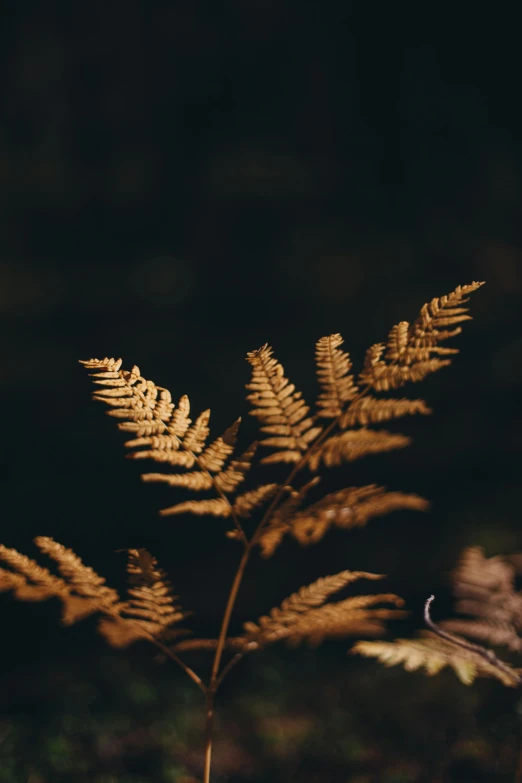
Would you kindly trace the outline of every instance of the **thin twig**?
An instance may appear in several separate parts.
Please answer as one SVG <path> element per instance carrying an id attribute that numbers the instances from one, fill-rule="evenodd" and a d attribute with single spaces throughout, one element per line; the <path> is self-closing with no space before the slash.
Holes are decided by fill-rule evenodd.
<path id="1" fill-rule="evenodd" d="M 444 630 L 434 623 L 430 615 L 430 607 L 436 596 L 432 595 L 425 601 L 424 612 L 424 619 L 427 626 L 436 634 L 453 645 L 479 655 L 501 671 L 510 678 L 515 677 L 521 685 L 522 683 L 522 676 L 515 671 L 496 656 L 494 652 L 480 645 L 468 641 Z"/>

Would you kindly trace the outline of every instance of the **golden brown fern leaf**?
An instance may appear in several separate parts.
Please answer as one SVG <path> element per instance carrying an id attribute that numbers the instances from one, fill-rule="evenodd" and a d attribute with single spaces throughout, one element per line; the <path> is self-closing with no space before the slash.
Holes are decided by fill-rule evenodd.
<path id="1" fill-rule="evenodd" d="M 289 634 L 285 637 L 289 646 L 296 646 L 306 640 L 310 646 L 317 646 L 326 639 L 343 638 L 347 636 L 381 636 L 386 630 L 383 620 L 404 618 L 408 613 L 400 610 L 378 607 L 374 608 L 375 604 L 387 603 L 399 607 L 403 606 L 403 599 L 392 593 L 372 595 L 359 596 L 328 604 L 310 611 L 296 622 L 290 625 Z"/>
<path id="2" fill-rule="evenodd" d="M 504 663 L 500 666 L 494 663 L 478 652 L 458 646 L 431 633 L 424 638 L 420 639 L 399 639 L 394 642 L 368 641 L 361 641 L 355 644 L 351 652 L 378 659 L 387 666 L 402 664 L 408 672 L 423 668 L 428 675 L 435 675 L 446 666 L 451 667 L 463 684 L 470 685 L 479 676 L 498 678 L 505 686 L 518 687 L 522 682 L 520 672 Z"/>
<path id="3" fill-rule="evenodd" d="M 358 391 L 351 373 L 351 361 L 349 355 L 340 349 L 344 341 L 340 334 L 333 334 L 319 339 L 316 344 L 316 353 L 317 375 L 322 390 L 317 401 L 317 406 L 320 410 L 318 416 L 322 418 L 333 419 L 340 417 L 346 407 L 346 403 L 353 399 Z"/>
<path id="4" fill-rule="evenodd" d="M 95 378 L 94 385 L 106 387 L 93 392 L 93 399 L 110 405 L 109 415 L 123 420 L 117 425 L 121 430 L 134 433 L 135 438 L 125 444 L 128 448 L 148 447 L 132 454 L 133 458 L 150 458 L 156 461 L 191 468 L 195 461 L 195 454 L 202 451 L 208 432 L 209 411 L 203 411 L 191 427 L 189 399 L 186 395 L 181 398 L 177 410 L 174 405 L 169 391 L 142 377 L 138 366 L 129 371 L 121 369 L 122 359 L 92 359 L 79 362 L 89 369 L 97 370 L 90 376 Z M 188 436 L 188 446 L 184 448 L 184 442 Z"/>
<path id="5" fill-rule="evenodd" d="M 333 526 L 345 529 L 364 526 L 372 518 L 390 513 L 396 510 L 410 510 L 426 511 L 429 507 L 428 501 L 417 495 L 398 492 L 387 492 L 384 487 L 372 484 L 361 487 L 349 487 L 327 495 L 302 511 L 298 511 L 296 505 L 288 505 L 296 499 L 297 492 L 286 500 L 288 511 L 281 518 L 277 513 L 273 516 L 267 527 L 261 531 L 258 542 L 262 550 L 262 557 L 271 557 L 286 533 L 292 535 L 301 545 L 315 544 L 325 535 L 329 528 Z M 303 498 L 299 498 L 299 506 Z"/>
<path id="6" fill-rule="evenodd" d="M 370 394 L 371 390 L 380 392 L 398 388 L 408 381 L 418 381 L 451 362 L 440 357 L 455 354 L 458 350 L 442 347 L 439 343 L 459 333 L 460 325 L 449 331 L 446 327 L 470 319 L 466 308 L 461 305 L 468 301 L 465 297 L 483 284 L 473 283 L 467 286 L 459 287 L 452 293 L 424 305 L 418 318 L 412 325 L 404 320 L 391 329 L 387 343 L 378 343 L 370 347 L 366 353 L 363 368 L 356 386 L 351 375 L 349 359 L 338 347 L 342 341 L 338 334 L 318 341 L 321 348 L 321 379 L 324 390 L 318 401 L 319 407 L 326 406 L 327 415 L 339 426 L 341 433 L 330 433 L 311 446 L 307 465 L 314 472 L 322 465 L 337 466 L 370 453 L 375 454 L 406 446 L 411 441 L 402 435 L 368 428 L 368 424 L 377 424 L 406 415 L 421 414 L 425 415 L 431 412 L 423 400 L 379 398 Z M 329 354 L 336 357 L 326 362 Z"/>
<path id="7" fill-rule="evenodd" d="M 495 645 L 503 645 L 516 652 L 522 652 L 522 639 L 520 635 L 522 628 L 522 594 L 515 591 L 515 567 L 500 556 L 485 558 L 483 548 L 471 547 L 463 551 L 459 564 L 452 575 L 453 593 L 459 599 L 455 607 L 457 612 L 470 617 L 466 619 L 453 619 L 444 621 L 441 626 L 446 629 Z"/>
<path id="8" fill-rule="evenodd" d="M 94 613 L 103 615 L 98 626 L 99 631 L 112 646 L 123 647 L 140 639 L 169 640 L 180 634 L 188 633 L 185 629 L 176 630 L 171 627 L 185 617 L 177 605 L 170 584 L 152 556 L 145 550 L 130 550 L 128 569 L 130 585 L 128 601 L 122 601 L 118 593 L 105 584 L 105 580 L 83 562 L 74 552 L 48 537 L 37 537 L 35 542 L 39 549 L 57 563 L 60 578 L 33 560 L 13 549 L 0 545 L 0 560 L 9 566 L 10 570 L 0 569 L 0 592 L 11 590 L 18 600 L 37 601 L 53 597 L 59 598 L 63 606 L 62 621 L 63 625 L 70 625 Z"/>
<path id="9" fill-rule="evenodd" d="M 459 286 L 448 295 L 433 299 L 422 307 L 420 315 L 413 324 L 403 321 L 393 327 L 389 334 L 387 342 L 375 344 L 367 351 L 363 369 L 359 378 L 360 384 L 381 391 L 398 388 L 409 381 L 418 381 L 450 363 L 450 358 L 443 358 L 457 353 L 458 349 L 441 346 L 440 343 L 460 333 L 462 328 L 458 324 L 470 319 L 468 308 L 463 306 L 468 301 L 467 296 L 477 290 L 484 283 L 474 282 L 468 285 Z"/>
<path id="10" fill-rule="evenodd" d="M 302 397 L 301 392 L 295 391 L 295 387 L 284 375 L 283 367 L 272 355 L 272 348 L 267 345 L 246 355 L 252 367 L 252 380 L 246 387 L 251 393 L 247 395 L 247 399 L 254 407 L 249 413 L 260 421 L 262 432 L 271 436 L 260 440 L 261 445 L 274 449 L 273 453 L 261 460 L 263 464 L 284 463 L 296 463 L 300 461 L 310 444 L 321 433 L 321 428 L 314 426 L 313 418 L 307 416 L 309 409 Z"/>
<path id="11" fill-rule="evenodd" d="M 94 381 L 95 385 L 105 387 L 94 392 L 93 399 L 104 402 L 111 407 L 107 415 L 126 420 L 119 425 L 122 430 L 134 433 L 137 437 L 159 435 L 167 431 L 167 424 L 172 424 L 174 408 L 169 391 L 143 378 L 137 365 L 129 371 L 121 369 L 122 359 L 103 358 L 79 361 L 87 369 L 97 371 L 89 375 L 98 380 Z M 186 417 L 188 413 L 188 398 L 182 398 L 177 418 L 180 419 L 180 413 L 184 413 L 183 420 L 176 429 L 175 437 L 182 437 L 190 422 Z"/>
<path id="12" fill-rule="evenodd" d="M 364 426 L 375 423 L 379 423 L 404 416 L 417 414 L 428 415 L 432 412 L 422 399 L 399 399 L 385 398 L 381 399 L 366 395 L 354 401 L 340 419 L 340 429 L 346 429 L 358 425 Z"/>
<path id="13" fill-rule="evenodd" d="M 96 599 L 100 604 L 111 607 L 118 602 L 119 598 L 117 592 L 105 584 L 105 579 L 101 577 L 90 567 L 85 565 L 79 557 L 70 549 L 56 542 L 52 538 L 40 536 L 35 539 L 35 543 L 42 552 L 46 554 L 58 564 L 58 570 L 74 592 L 83 597 Z"/>
<path id="14" fill-rule="evenodd" d="M 363 572 L 344 571 L 335 575 L 324 577 L 309 585 L 304 587 L 284 600 L 280 607 L 273 608 L 269 615 L 261 617 L 256 623 L 248 622 L 243 625 L 244 633 L 237 641 L 243 641 L 245 651 L 262 648 L 283 638 L 293 645 L 305 640 L 317 644 L 325 638 L 354 633 L 365 632 L 379 633 L 383 630 L 382 619 L 403 615 L 396 610 L 372 608 L 374 603 L 390 602 L 396 605 L 402 605 L 402 599 L 392 594 L 385 594 L 374 596 L 359 596 L 336 603 L 325 604 L 329 597 L 351 583 L 361 578 L 376 580 L 384 576 Z"/>
<path id="15" fill-rule="evenodd" d="M 369 454 L 381 453 L 408 446 L 411 442 L 411 438 L 400 434 L 392 433 L 382 430 L 374 430 L 367 428 L 361 428 L 356 430 L 349 430 L 333 436 L 324 441 L 317 449 L 311 451 L 308 461 L 308 466 L 312 472 L 316 472 L 322 463 L 327 467 L 338 466 L 347 461 L 353 461 Z"/>
<path id="16" fill-rule="evenodd" d="M 152 637 L 161 642 L 166 643 L 181 635 L 189 633 L 186 629 L 172 628 L 187 616 L 177 604 L 177 597 L 173 593 L 172 587 L 163 570 L 158 568 L 156 559 L 145 549 L 129 549 L 127 570 L 129 577 L 128 600 L 121 605 L 117 616 L 104 617 L 99 621 L 98 630 L 113 647 L 122 648 L 140 639 Z"/>
<path id="17" fill-rule="evenodd" d="M 0 569 L 0 592 L 12 591 L 18 600 L 38 601 L 69 594 L 69 589 L 65 581 L 51 573 L 48 569 L 41 566 L 34 560 L 20 553 L 16 550 L 8 548 L 0 544 L 0 561 L 8 565 L 12 570 Z"/>
<path id="18" fill-rule="evenodd" d="M 0 559 L 11 567 L 12 572 L 5 572 L 0 579 L 0 589 L 12 590 L 16 599 L 29 601 L 42 600 L 52 597 L 58 597 L 63 605 L 62 624 L 69 625 L 89 615 L 99 611 L 111 613 L 117 610 L 119 598 L 116 592 L 105 585 L 105 580 L 100 577 L 90 568 L 84 565 L 80 559 L 73 552 L 47 537 L 37 537 L 35 542 L 39 549 L 57 562 L 62 578 L 56 576 L 33 560 L 15 550 L 0 546 Z"/>
<path id="19" fill-rule="evenodd" d="M 146 482 L 160 482 L 194 491 L 215 490 L 219 497 L 202 501 L 191 501 L 164 509 L 159 513 L 165 516 L 184 513 L 230 516 L 233 507 L 225 495 L 234 492 L 243 481 L 251 465 L 257 443 L 250 446 L 243 455 L 227 464 L 234 451 L 240 420 L 236 421 L 225 433 L 208 445 L 210 410 L 203 411 L 192 424 L 189 417 L 190 405 L 187 395 L 182 397 L 175 408 L 169 391 L 142 377 L 137 366 L 130 371 L 121 370 L 121 360 L 104 358 L 80 362 L 88 369 L 97 370 L 92 375 L 97 385 L 107 387 L 94 393 L 93 398 L 110 405 L 109 415 L 123 419 L 118 425 L 121 430 L 133 433 L 136 437 L 126 442 L 126 448 L 136 449 L 126 456 L 135 459 L 150 459 L 172 469 L 171 473 L 144 473 L 141 479 Z"/>
<path id="20" fill-rule="evenodd" d="M 351 487 L 329 494 L 304 510 L 295 514 L 290 522 L 289 531 L 301 545 L 314 544 L 321 540 L 330 527 L 334 526 L 344 529 L 364 526 L 372 518 L 385 515 L 397 510 L 409 510 L 426 511 L 429 507 L 428 501 L 418 495 L 399 492 L 386 492 L 384 487 L 369 485 L 362 487 Z"/>

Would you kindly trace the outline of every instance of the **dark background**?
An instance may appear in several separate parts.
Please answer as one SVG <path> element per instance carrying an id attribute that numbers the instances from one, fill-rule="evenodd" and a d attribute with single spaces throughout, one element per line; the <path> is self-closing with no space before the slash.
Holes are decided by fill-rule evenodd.
<path id="1" fill-rule="evenodd" d="M 268 341 L 308 401 L 315 395 L 313 351 L 316 338 L 340 330 L 355 362 L 399 320 L 415 318 L 422 303 L 475 279 L 488 281 L 470 302 L 474 319 L 455 342 L 463 351 L 452 366 L 407 393 L 424 397 L 435 412 L 431 419 L 403 421 L 399 429 L 414 437 L 413 447 L 334 471 L 325 488 L 373 482 L 426 495 L 433 503 L 429 514 L 397 513 L 352 533 L 332 532 L 319 546 L 305 551 L 288 542 L 268 563 L 254 562 L 240 597 L 235 625 L 268 609 L 303 583 L 347 567 L 390 574 L 385 588 L 406 596 L 419 626 L 421 601 L 435 590 L 441 608 L 450 610 L 447 575 L 464 545 L 481 544 L 489 554 L 520 550 L 521 413 L 522 165 L 519 47 L 515 20 L 491 8 L 488 14 L 418 12 L 388 4 L 294 4 L 290 1 L 42 3 L 27 1 L 5 8 L 1 29 L 2 115 L 0 126 L 0 274 L 3 542 L 34 556 L 33 536 L 50 535 L 72 548 L 119 587 L 124 582 L 124 547 L 145 546 L 160 555 L 202 634 L 215 633 L 238 554 L 218 519 L 157 518 L 156 509 L 185 498 L 139 482 L 140 466 L 123 460 L 122 437 L 100 407 L 89 403 L 90 382 L 76 360 L 93 356 L 119 356 L 178 397 L 188 392 L 195 412 L 210 405 L 215 436 L 246 410 L 243 387 L 250 377 L 244 354 Z M 184 774 L 197 775 L 197 755 L 178 754 L 180 767 L 170 771 L 172 743 L 160 753 L 163 767 L 119 751 L 99 752 L 98 766 L 76 768 L 91 742 L 62 752 L 68 729 L 34 729 L 70 712 L 86 716 L 91 701 L 60 701 L 80 683 L 98 682 L 98 714 L 120 700 L 120 716 L 133 714 L 124 682 L 148 683 L 152 713 L 167 721 L 153 694 L 189 692 L 167 669 L 157 668 L 148 649 L 111 655 L 88 623 L 69 630 L 60 629 L 56 605 L 17 605 L 8 595 L 0 600 L 3 619 L 1 705 L 12 748 L 5 742 L 5 781 L 117 780 L 181 781 Z M 345 659 L 346 643 L 312 653 L 278 653 L 236 677 L 245 694 L 285 690 L 300 716 L 298 683 L 310 666 L 331 676 L 322 689 L 343 705 L 341 678 L 358 686 L 386 675 L 386 688 L 401 688 L 464 689 L 449 676 L 435 685 L 398 670 L 382 675 L 376 666 Z M 261 775 L 267 748 L 259 746 L 244 763 L 223 771 L 223 780 L 253 780 L 252 757 Z M 402 731 L 405 758 L 420 758 L 409 722 Z M 91 733 L 112 743 L 131 728 L 101 729 L 95 721 Z M 421 766 L 440 753 L 427 726 Z M 392 762 L 383 751 L 367 774 L 384 774 Z M 391 735 L 385 723 L 366 732 L 378 745 Z M 460 724 L 449 695 L 441 725 Z M 21 753 L 28 741 L 33 749 L 58 743 L 58 752 Z M 230 712 L 230 726 L 239 726 L 250 706 Z M 280 756 L 269 775 L 291 777 Z M 199 747 L 198 711 L 188 746 Z M 314 780 L 311 770 L 294 761 L 302 781 Z M 352 780 L 350 756 L 339 780 Z M 396 780 L 422 780 L 415 770 Z M 72 766 L 54 763 L 65 754 Z"/>

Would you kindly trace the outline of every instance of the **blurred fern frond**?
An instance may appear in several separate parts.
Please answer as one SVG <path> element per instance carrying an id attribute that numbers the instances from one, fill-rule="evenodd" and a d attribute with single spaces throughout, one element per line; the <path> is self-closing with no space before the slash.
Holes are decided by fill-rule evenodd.
<path id="1" fill-rule="evenodd" d="M 486 558 L 481 547 L 469 547 L 463 551 L 460 561 L 451 578 L 453 593 L 457 598 L 455 610 L 468 618 L 445 620 L 440 627 L 492 645 L 505 646 L 515 652 L 522 652 L 522 593 L 515 591 L 516 568 L 501 556 Z"/>
<path id="2" fill-rule="evenodd" d="M 451 667 L 464 685 L 471 685 L 478 676 L 492 677 L 498 679 L 505 685 L 511 687 L 519 687 L 522 681 L 520 671 L 505 664 L 499 667 L 477 652 L 457 646 L 431 633 L 424 638 L 418 639 L 398 639 L 393 642 L 371 641 L 356 642 L 351 652 L 368 657 L 374 657 L 387 666 L 402 664 L 407 672 L 423 668 L 428 675 L 434 675 L 447 666 Z"/>
<path id="3" fill-rule="evenodd" d="M 36 537 L 35 542 L 39 549 L 56 562 L 61 576 L 56 576 L 33 560 L 15 550 L 0 545 L 0 559 L 9 566 L 10 570 L 0 569 L 0 591 L 12 591 L 17 600 L 38 601 L 53 597 L 60 599 L 62 606 L 62 624 L 70 625 L 95 613 L 103 615 L 97 628 L 112 647 L 124 647 L 140 639 L 151 639 L 161 642 L 168 641 L 190 631 L 172 628 L 187 616 L 178 606 L 170 584 L 162 570 L 157 567 L 157 561 L 144 549 L 128 551 L 129 599 L 122 600 L 117 591 L 107 586 L 104 579 L 90 567 L 86 566 L 74 552 L 48 537 Z"/>
<path id="4" fill-rule="evenodd" d="M 515 590 L 515 565 L 502 556 L 486 558 L 481 547 L 469 547 L 463 551 L 458 566 L 452 574 L 453 593 L 457 598 L 456 611 L 469 616 L 461 619 L 448 619 L 436 625 L 430 617 L 430 608 L 434 595 L 427 600 L 424 614 L 426 623 L 433 632 L 424 633 L 424 638 L 409 640 L 402 639 L 380 645 L 369 642 L 362 642 L 355 645 L 353 651 L 369 657 L 376 657 L 387 665 L 402 663 L 407 670 L 424 667 L 428 674 L 435 674 L 446 665 L 451 666 L 464 684 L 470 684 L 478 676 L 495 677 L 508 686 L 515 687 L 522 685 L 522 669 L 515 668 L 499 658 L 487 645 L 508 647 L 511 651 L 520 653 L 522 649 L 522 639 L 519 633 L 522 626 L 522 594 Z"/>
<path id="5" fill-rule="evenodd" d="M 375 580 L 384 576 L 363 572 L 344 571 L 334 575 L 321 578 L 285 599 L 280 607 L 273 608 L 268 615 L 262 616 L 256 623 L 248 622 L 244 624 L 244 634 L 236 641 L 242 641 L 246 649 L 259 649 L 282 639 L 294 646 L 305 640 L 314 645 L 319 644 L 323 639 L 362 634 L 379 635 L 385 630 L 381 620 L 405 616 L 404 612 L 393 609 L 373 608 L 375 604 L 390 603 L 396 606 L 403 606 L 403 600 L 394 594 L 383 594 L 353 597 L 334 603 L 325 603 L 330 596 L 360 578 Z"/>

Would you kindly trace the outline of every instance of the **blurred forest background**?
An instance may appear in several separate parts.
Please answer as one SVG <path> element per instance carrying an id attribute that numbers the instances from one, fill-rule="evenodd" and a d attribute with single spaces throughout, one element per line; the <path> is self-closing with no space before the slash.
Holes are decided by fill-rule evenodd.
<path id="1" fill-rule="evenodd" d="M 520 510 L 522 346 L 522 130 L 518 27 L 498 10 L 454 8 L 450 16 L 394 4 L 295 3 L 290 0 L 46 2 L 28 1 L 4 6 L 1 30 L 0 215 L 0 274 L 3 542 L 34 556 L 33 536 L 50 535 L 73 549 L 117 586 L 124 584 L 124 547 L 146 546 L 160 556 L 200 633 L 215 634 L 238 552 L 214 519 L 159 519 L 155 510 L 182 497 L 140 483 L 138 466 L 123 459 L 122 438 L 103 409 L 90 403 L 91 384 L 76 360 L 93 356 L 122 356 L 176 396 L 189 393 L 194 410 L 211 407 L 215 435 L 246 412 L 247 352 L 269 341 L 291 379 L 311 401 L 315 393 L 313 353 L 316 338 L 340 330 L 355 362 L 399 320 L 415 318 L 422 303 L 475 279 L 488 282 L 470 301 L 474 319 L 455 342 L 462 352 L 453 365 L 411 391 L 434 408 L 433 418 L 399 422 L 415 443 L 404 451 L 360 461 L 328 478 L 326 489 L 372 482 L 424 495 L 433 502 L 429 514 L 397 513 L 351 533 L 332 532 L 316 547 L 303 550 L 288 542 L 269 562 L 254 562 L 240 597 L 235 623 L 257 617 L 305 582 L 347 568 L 389 573 L 385 589 L 404 595 L 415 615 L 392 631 L 400 636 L 421 625 L 421 604 L 432 591 L 438 595 L 437 617 L 452 610 L 447 577 L 464 545 L 481 544 L 489 555 L 522 550 Z M 345 783 L 514 779 L 521 747 L 521 697 L 487 681 L 467 690 L 449 672 L 432 680 L 349 658 L 346 641 L 311 651 L 275 650 L 236 669 L 223 693 L 216 754 L 216 781 L 287 781 Z M 199 692 L 145 646 L 117 654 L 107 650 L 89 622 L 64 631 L 55 604 L 23 605 L 1 596 L 0 783 L 143 783 L 187 783 L 198 779 L 202 713 Z"/>

